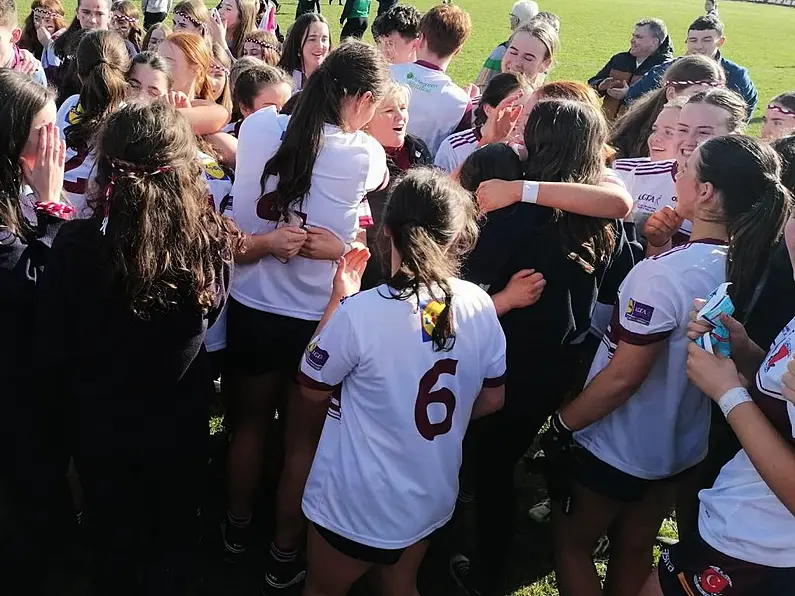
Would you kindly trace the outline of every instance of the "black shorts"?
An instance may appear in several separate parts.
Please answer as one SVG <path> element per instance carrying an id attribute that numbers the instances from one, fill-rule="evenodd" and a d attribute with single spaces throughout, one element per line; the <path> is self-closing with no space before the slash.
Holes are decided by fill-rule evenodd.
<path id="1" fill-rule="evenodd" d="M 261 311 L 248 307 L 230 297 L 228 308 L 227 331 L 226 366 L 230 372 L 251 376 L 258 376 L 273 372 L 281 372 L 293 376 L 297 374 L 301 357 L 317 329 L 318 321 L 309 321 Z"/>
<path id="2" fill-rule="evenodd" d="M 728 556 L 714 549 L 696 534 L 669 548 L 663 549 L 658 564 L 658 575 L 664 596 L 790 596 L 795 592 L 795 568 L 773 568 L 743 561 Z"/>
<path id="3" fill-rule="evenodd" d="M 633 476 L 618 469 L 601 460 L 584 448 L 580 447 L 571 453 L 569 465 L 569 473 L 576 482 L 586 488 L 600 495 L 621 503 L 632 503 L 642 501 L 648 491 L 665 483 L 676 481 L 689 470 L 668 478 L 653 480 L 643 479 Z"/>
<path id="4" fill-rule="evenodd" d="M 400 559 L 406 548 L 396 549 L 382 549 L 361 544 L 339 535 L 313 522 L 313 526 L 319 535 L 331 546 L 336 550 L 350 558 L 369 563 L 380 565 L 390 566 L 396 564 Z"/>

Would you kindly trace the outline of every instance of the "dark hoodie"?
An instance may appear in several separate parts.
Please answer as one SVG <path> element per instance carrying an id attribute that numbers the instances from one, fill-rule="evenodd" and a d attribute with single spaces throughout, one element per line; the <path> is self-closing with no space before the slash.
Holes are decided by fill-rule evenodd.
<path id="1" fill-rule="evenodd" d="M 638 65 L 636 58 L 627 51 L 614 55 L 597 74 L 588 80 L 588 84 L 594 88 L 600 95 L 605 96 L 604 106 L 605 112 L 609 117 L 616 117 L 621 102 L 607 96 L 604 91 L 599 91 L 598 87 L 604 79 L 611 77 L 619 81 L 626 81 L 630 86 L 644 76 L 648 71 L 673 57 L 674 50 L 670 38 L 666 37 L 655 53 L 650 56 Z"/>

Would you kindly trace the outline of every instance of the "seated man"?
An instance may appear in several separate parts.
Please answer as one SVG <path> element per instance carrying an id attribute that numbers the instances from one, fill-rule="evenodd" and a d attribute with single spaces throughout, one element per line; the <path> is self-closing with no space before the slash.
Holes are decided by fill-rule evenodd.
<path id="1" fill-rule="evenodd" d="M 686 51 L 688 55 L 699 54 L 709 56 L 717 61 L 725 71 L 727 88 L 738 93 L 744 98 L 748 108 L 748 114 L 750 118 L 757 104 L 758 94 L 747 69 L 727 59 L 721 55 L 720 49 L 725 40 L 723 23 L 713 13 L 698 18 L 690 25 L 686 42 Z M 623 98 L 623 102 L 626 106 L 649 91 L 659 87 L 664 73 L 674 60 L 669 60 L 648 71 L 641 80 L 630 86 Z"/>
<path id="2" fill-rule="evenodd" d="M 419 34 L 419 26 L 421 15 L 415 7 L 406 5 L 397 5 L 382 14 L 378 14 L 371 27 L 372 34 L 379 48 L 390 64 L 399 64 L 412 62 L 416 61 L 416 51 Z"/>
<path id="3" fill-rule="evenodd" d="M 485 62 L 474 83 L 482 91 L 492 78 L 501 72 L 501 62 L 507 50 L 508 40 L 497 46 L 491 53 Z M 514 3 L 512 10 L 509 16 L 510 21 L 510 25 L 512 32 L 526 24 L 538 14 L 539 10 L 538 4 L 533 1 L 520 0 Z"/>
<path id="4" fill-rule="evenodd" d="M 658 19 L 645 19 L 636 23 L 628 51 L 615 54 L 595 76 L 589 79 L 588 83 L 604 97 L 603 109 L 608 118 L 615 118 L 621 106 L 621 100 L 631 84 L 635 83 L 652 68 L 659 65 L 673 57 L 673 48 L 664 22 Z"/>
<path id="5" fill-rule="evenodd" d="M 441 4 L 430 9 L 420 20 L 416 63 L 393 64 L 390 68 L 393 79 L 411 89 L 409 108 L 408 132 L 424 141 L 434 157 L 442 141 L 453 132 L 471 128 L 473 104 L 470 95 L 453 82 L 446 72 L 451 61 L 460 51 L 471 32 L 472 25 L 469 15 L 458 6 L 450 4 Z"/>

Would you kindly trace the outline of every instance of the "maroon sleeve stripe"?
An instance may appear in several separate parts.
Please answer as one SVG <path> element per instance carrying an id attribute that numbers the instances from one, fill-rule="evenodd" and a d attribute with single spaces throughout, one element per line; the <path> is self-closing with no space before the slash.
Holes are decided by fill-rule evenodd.
<path id="1" fill-rule="evenodd" d="M 628 330 L 619 324 L 618 340 L 632 345 L 641 346 L 650 345 L 667 339 L 671 335 L 673 330 L 647 334 L 639 334 Z"/>
<path id="2" fill-rule="evenodd" d="M 500 387 L 505 385 L 507 376 L 507 372 L 496 378 L 485 378 L 483 382 L 483 387 L 493 388 Z"/>
<path id="3" fill-rule="evenodd" d="M 334 388 L 334 386 L 326 384 L 311 378 L 302 371 L 299 371 L 296 380 L 298 384 L 314 390 L 321 391 L 326 391 L 331 392 Z"/>

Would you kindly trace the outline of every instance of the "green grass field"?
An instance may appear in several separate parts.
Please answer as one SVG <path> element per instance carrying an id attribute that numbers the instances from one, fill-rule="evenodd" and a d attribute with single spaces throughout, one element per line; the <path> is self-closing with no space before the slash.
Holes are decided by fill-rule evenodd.
<path id="1" fill-rule="evenodd" d="M 562 48 L 550 79 L 585 80 L 594 74 L 614 52 L 626 50 L 634 22 L 645 17 L 658 17 L 665 20 L 679 56 L 683 51 L 687 25 L 703 12 L 703 0 L 539 0 L 542 9 L 557 13 L 562 19 Z M 727 57 L 748 68 L 759 91 L 759 104 L 751 131 L 758 131 L 758 121 L 768 101 L 778 93 L 795 88 L 795 62 L 791 37 L 795 30 L 795 8 L 727 1 L 720 1 L 720 14 L 726 25 L 728 37 L 723 51 Z M 552 596 L 558 594 L 553 573 L 548 575 L 549 561 L 545 559 L 545 531 L 529 528 L 525 513 L 539 495 L 538 484 L 525 477 L 520 484 L 522 511 L 516 511 L 521 544 L 512 563 L 517 579 L 515 596 Z M 457 82 L 463 85 L 473 81 L 485 58 L 495 46 L 508 37 L 508 16 L 513 0 L 459 0 L 458 4 L 470 12 L 474 26 L 473 36 L 451 66 L 451 74 Z M 335 41 L 339 38 L 339 17 L 341 8 L 336 0 L 331 5 L 321 0 L 323 12 L 329 19 Z M 292 20 L 295 9 L 294 1 L 284 1 L 280 21 L 284 31 Z M 676 524 L 667 519 L 661 531 L 663 535 L 676 536 Z M 421 11 L 435 4 L 435 0 L 417 0 L 416 5 Z M 26 17 L 30 4 L 25 0 L 19 3 L 20 18 Z M 73 11 L 77 0 L 66 0 L 68 13 Z M 373 17 L 378 4 L 374 0 L 372 10 Z"/>

